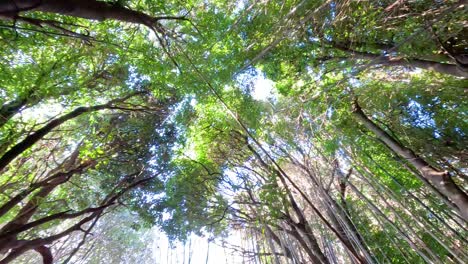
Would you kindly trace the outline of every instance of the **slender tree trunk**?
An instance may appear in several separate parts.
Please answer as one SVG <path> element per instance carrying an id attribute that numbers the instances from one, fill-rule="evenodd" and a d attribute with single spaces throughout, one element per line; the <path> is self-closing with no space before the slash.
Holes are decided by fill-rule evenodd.
<path id="1" fill-rule="evenodd" d="M 389 148 L 398 155 L 405 159 L 410 164 L 416 168 L 421 174 L 425 178 L 436 188 L 450 199 L 457 207 L 461 216 L 468 222 L 468 197 L 465 192 L 460 189 L 454 182 L 447 171 L 440 171 L 432 166 L 422 158 L 417 155 L 410 149 L 402 145 L 390 135 L 371 120 L 367 116 L 362 110 L 356 99 L 353 105 L 353 113 L 360 122 L 362 124 L 373 133 Z"/>
<path id="2" fill-rule="evenodd" d="M 289 230 L 289 234 L 291 234 L 301 246 L 302 248 L 307 254 L 312 262 L 313 263 L 323 263 L 319 257 L 312 251 L 307 243 L 307 242 L 298 231 L 300 229 L 293 226 L 292 225 L 292 230 Z M 330 262 L 326 262 L 324 263 L 328 263 Z"/>
<path id="3" fill-rule="evenodd" d="M 468 78 L 468 71 L 466 71 L 459 66 L 455 64 L 451 64 L 433 61 L 411 58 L 402 58 L 394 59 L 387 57 L 383 57 L 379 55 L 369 54 L 364 55 L 362 54 L 354 54 L 358 58 L 362 58 L 374 60 L 373 64 L 380 64 L 386 66 L 396 66 L 413 67 L 422 69 L 426 70 L 430 70 L 445 74 L 461 77 Z"/>
<path id="4" fill-rule="evenodd" d="M 368 259 L 372 260 L 372 256 L 365 244 L 362 237 L 352 223 L 347 214 L 335 200 L 329 199 L 331 204 L 327 204 L 328 210 L 328 214 L 331 220 L 334 224 L 337 230 L 341 234 L 348 244 L 352 246 L 353 244 L 357 245 L 355 254 L 360 254 L 362 263 L 373 263 L 368 261 Z"/>
<path id="5" fill-rule="evenodd" d="M 43 179 L 30 185 L 29 188 L 23 190 L 11 198 L 0 207 L 0 217 L 5 214 L 30 194 L 39 188 L 56 184 L 61 184 L 69 178 L 74 174 L 81 172 L 89 166 L 91 166 L 93 162 L 89 161 L 83 163 L 79 165 L 75 165 L 79 154 L 80 143 L 77 147 L 72 154 L 66 159 L 58 166 L 54 169 L 50 171 L 48 175 Z"/>
<path id="6" fill-rule="evenodd" d="M 299 223 L 294 223 L 293 219 L 289 219 L 289 222 L 293 223 L 294 227 L 298 229 L 307 239 L 311 247 L 311 250 L 320 262 L 325 264 L 329 263 L 329 261 L 321 249 L 313 232 L 311 229 L 309 224 L 303 213 L 302 209 L 298 205 L 291 193 L 289 189 L 290 188 L 286 188 L 289 198 L 292 207 L 299 220 Z"/>
<path id="7" fill-rule="evenodd" d="M 393 212 L 393 216 L 406 226 L 406 230 L 408 230 L 412 237 L 416 240 L 418 245 L 422 246 L 426 251 L 426 252 L 439 262 L 443 262 L 440 258 L 436 253 L 432 251 L 431 247 L 427 246 L 423 239 L 411 224 L 414 224 L 421 229 L 419 230 L 426 233 L 430 236 L 449 252 L 455 258 L 460 262 L 458 263 L 464 263 L 457 253 L 450 248 L 450 243 L 442 242 L 436 235 L 439 230 L 435 231 L 430 229 L 426 224 L 433 225 L 426 217 L 420 220 L 420 216 L 414 214 L 405 207 L 405 205 L 400 202 L 396 195 L 391 189 L 386 186 L 381 184 L 373 177 L 366 178 L 365 176 L 360 173 L 359 174 L 361 179 L 374 189 L 376 193 L 380 193 L 379 189 L 383 192 L 380 194 L 383 198 L 385 193 L 394 200 L 399 206 L 403 212 L 407 213 L 412 219 L 411 223 L 408 223 L 400 214 L 396 209 L 395 211 L 394 205 L 390 204 L 385 198 L 383 200 L 387 206 Z M 446 235 L 442 234 L 442 238 Z"/>
<path id="8" fill-rule="evenodd" d="M 388 197 L 389 197 L 396 201 L 395 203 L 401 205 L 402 209 L 404 207 L 393 194 L 388 191 L 385 187 L 374 183 L 377 182 L 371 179 L 370 180 L 360 174 L 360 178 L 369 186 L 382 198 L 384 204 L 386 209 L 390 209 L 390 212 L 392 212 L 392 217 L 399 222 L 402 227 L 406 232 L 425 253 L 426 254 L 439 262 L 443 262 L 439 258 L 426 244 L 415 229 L 412 224 L 418 223 L 418 218 L 414 215 L 410 213 L 412 219 L 411 224 L 401 216 L 401 212 L 399 212 L 394 208 L 395 206 L 387 201 Z M 423 227 L 424 232 L 425 231 L 429 230 L 425 227 Z M 388 195 L 386 198 L 386 194 Z M 405 209 L 402 210 L 405 211 Z"/>
<path id="9" fill-rule="evenodd" d="M 352 58 L 359 59 L 367 60 L 371 60 L 373 64 L 379 64 L 385 66 L 397 66 L 412 67 L 435 71 L 441 73 L 455 76 L 460 77 L 468 78 L 468 69 L 459 65 L 440 62 L 420 59 L 414 58 L 392 58 L 388 56 L 384 56 L 368 52 L 357 51 L 353 50 L 341 45 L 336 44 L 332 44 L 333 47 L 351 54 Z"/>
<path id="10" fill-rule="evenodd" d="M 192 250 L 192 239 L 190 235 L 189 240 L 189 249 L 188 260 L 188 264 L 191 264 Z"/>
<path id="11" fill-rule="evenodd" d="M 210 241 L 208 237 L 207 242 L 207 250 L 206 255 L 205 264 L 208 264 L 210 251 Z"/>
<path id="12" fill-rule="evenodd" d="M 398 233 L 404 241 L 405 241 L 409 244 L 411 248 L 417 252 L 421 257 L 430 263 L 432 263 L 432 262 L 425 253 L 421 251 L 418 247 L 407 234 L 406 232 L 399 227 L 391 220 L 372 202 L 356 187 L 350 182 L 349 182 L 348 186 L 356 193 L 359 198 L 366 202 L 373 213 L 374 214 L 381 217 L 393 227 Z"/>
<path id="13" fill-rule="evenodd" d="M 255 150 L 251 145 L 247 144 L 250 151 L 257 157 L 261 164 L 265 169 L 269 169 L 274 171 L 284 186 L 287 192 L 288 197 L 292 208 L 299 220 L 299 223 L 295 223 L 293 219 L 288 220 L 294 225 L 293 229 L 297 229 L 297 233 L 300 237 L 299 231 L 306 237 L 309 243 L 301 243 L 301 245 L 306 246 L 309 244 L 312 248 L 307 248 L 311 253 L 315 261 L 319 261 L 319 263 L 330 263 L 326 257 L 319 246 L 315 237 L 307 222 L 307 220 L 304 215 L 301 208 L 299 207 L 292 194 L 288 185 L 283 177 L 282 173 L 278 170 L 268 165 Z"/>
<path id="14" fill-rule="evenodd" d="M 267 239 L 271 238 L 279 247 L 281 247 L 284 252 L 285 257 L 286 257 L 292 260 L 294 259 L 294 257 L 292 253 L 290 248 L 283 244 L 280 239 L 273 231 L 269 226 L 265 224 L 264 226 L 265 226 L 267 233 L 269 237 Z"/>
<path id="15" fill-rule="evenodd" d="M 315 173 L 306 165 L 297 161 L 288 152 L 284 153 L 288 156 L 292 163 L 298 166 L 307 174 L 318 191 L 319 196 L 323 197 L 325 201 L 321 200 L 327 210 L 326 211 L 331 221 L 334 225 L 337 231 L 343 238 L 348 250 L 350 250 L 353 256 L 359 256 L 359 261 L 362 263 L 369 263 L 368 259 L 372 261 L 372 255 L 367 248 L 359 233 L 352 223 L 348 212 L 333 199 L 316 177 Z M 342 196 L 342 201 L 344 201 L 345 189 L 346 191 L 345 185 L 340 185 L 341 190 L 340 193 Z M 359 246 L 359 250 L 354 247 L 353 242 Z M 349 177 L 349 175 L 345 176 L 341 175 L 344 180 Z"/>
<path id="16" fill-rule="evenodd" d="M 424 217 L 420 216 L 419 217 L 422 220 L 418 221 L 426 223 L 432 227 L 434 231 L 430 231 L 429 235 L 433 236 L 437 241 L 441 240 L 435 236 L 435 233 L 439 233 L 441 237 L 446 238 L 451 238 L 452 242 L 439 242 L 445 249 L 454 255 L 458 254 L 445 247 L 451 244 L 456 247 L 453 243 L 453 236 L 457 237 L 464 243 L 468 243 L 464 236 L 452 227 L 446 220 L 441 218 L 438 213 L 435 212 L 430 208 L 420 199 L 411 191 L 407 189 L 396 180 L 391 174 L 387 174 L 394 182 L 421 206 L 437 219 L 439 223 L 443 225 L 447 230 L 442 230 L 437 226 L 430 220 Z M 361 175 L 361 177 L 374 182 L 381 188 L 386 189 L 394 198 L 408 214 L 418 217 L 406 208 L 397 198 L 395 192 L 391 191 L 387 186 L 383 185 L 380 181 L 375 179 L 375 177 L 372 177 L 372 172 L 364 165 L 358 162 L 357 164 L 363 171 L 366 174 L 371 177 L 367 177 L 362 173 L 357 174 L 358 176 Z M 452 233 L 450 234 L 446 233 L 449 229 Z M 376 163 L 381 169 L 383 168 Z"/>
<path id="17" fill-rule="evenodd" d="M 313 234 L 308 224 L 294 224 L 295 228 L 299 231 L 299 233 L 303 235 L 310 246 L 312 252 L 320 262 L 320 263 L 329 264 L 330 262 L 320 247 L 316 238 Z"/>
<path id="18" fill-rule="evenodd" d="M 56 178 L 51 182 L 43 187 L 36 193 L 32 197 L 20 210 L 17 214 L 15 218 L 0 229 L 0 234 L 2 234 L 9 230 L 14 229 L 27 223 L 29 220 L 35 213 L 41 201 L 58 186 L 64 183 L 70 179 L 74 174 L 79 173 L 92 166 L 95 162 L 89 161 L 81 164 L 72 170 L 61 174 L 61 177 Z"/>
<path id="19" fill-rule="evenodd" d="M 185 264 L 186 254 L 186 247 L 187 245 L 186 241 L 184 241 L 183 246 L 183 253 L 182 264 Z"/>
<path id="20" fill-rule="evenodd" d="M 264 236 L 264 240 L 265 238 L 267 241 L 268 246 L 270 250 L 270 252 L 273 252 L 274 254 L 274 258 L 275 264 L 280 264 L 280 262 L 277 255 L 275 254 L 276 250 L 272 242 L 272 238 L 274 240 L 271 235 L 271 232 L 269 231 L 267 231 L 268 236 Z M 285 251 L 285 255 L 286 257 L 286 253 Z M 281 247 L 280 243 L 279 246 Z"/>
<path id="21" fill-rule="evenodd" d="M 275 166 L 269 166 L 262 158 L 259 154 L 248 142 L 248 137 L 245 138 L 245 143 L 248 148 L 257 158 L 262 165 L 266 168 L 273 169 L 277 175 L 284 186 L 288 188 L 287 180 L 293 188 L 297 191 L 310 207 L 314 212 L 323 222 L 337 237 L 343 244 L 353 255 L 357 259 L 362 263 L 366 263 L 362 259 L 360 255 L 356 253 L 352 246 L 348 244 L 346 240 L 341 235 L 334 227 L 324 216 L 321 212 L 314 204 L 311 200 L 294 181 L 290 178 L 276 161 L 262 146 L 251 134 L 248 134 L 254 142 L 261 150 L 273 164 Z M 249 133 L 248 129 L 238 120 L 239 124 L 243 125 L 244 131 L 247 133 Z"/>

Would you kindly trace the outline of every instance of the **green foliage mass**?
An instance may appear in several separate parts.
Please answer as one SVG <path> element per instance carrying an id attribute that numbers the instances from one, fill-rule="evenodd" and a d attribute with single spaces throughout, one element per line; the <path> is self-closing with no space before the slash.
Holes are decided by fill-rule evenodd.
<path id="1" fill-rule="evenodd" d="M 87 263 L 98 263 L 101 258 L 113 263 L 140 261 L 136 253 L 149 239 L 146 232 L 155 226 L 164 231 L 171 241 L 188 239 L 192 235 L 227 237 L 232 230 L 245 230 L 259 244 L 278 243 L 269 250 L 285 249 L 275 238 L 294 237 L 289 250 L 307 254 L 305 246 L 314 244 L 308 233 L 320 239 L 318 249 L 340 255 L 340 259 L 355 263 L 352 250 L 337 234 L 343 227 L 356 236 L 351 243 L 380 263 L 461 263 L 466 234 L 463 220 L 449 198 L 434 191 L 411 161 L 406 160 L 356 118 L 356 101 L 368 118 L 390 137 L 454 181 L 462 192 L 466 191 L 468 156 L 466 151 L 468 130 L 466 9 L 456 1 L 200 1 L 144 1 L 105 1 L 158 18 L 151 26 L 110 19 L 99 21 L 78 16 L 24 9 L 14 18 L 0 17 L 0 158 L 4 165 L 0 169 L 0 206 L 6 206 L 20 194 L 20 199 L 0 215 L 0 235 L 7 236 L 15 224 L 22 226 L 54 215 L 92 210 L 74 217 L 53 219 L 18 232 L 9 241 L 49 238 L 91 215 L 99 221 L 95 228 L 107 237 L 105 243 L 92 250 Z M 255 99 L 256 81 L 263 74 L 274 83 L 273 99 Z M 88 220 L 67 236 L 78 246 L 77 234 L 94 225 Z M 70 176 L 55 186 L 48 178 L 57 174 Z M 24 222 L 21 214 L 29 205 L 32 213 Z M 59 120 L 78 110 L 83 111 L 58 124 Z M 15 155 L 14 150 L 30 142 L 28 146 Z M 63 242 L 68 250 L 74 246 Z"/>

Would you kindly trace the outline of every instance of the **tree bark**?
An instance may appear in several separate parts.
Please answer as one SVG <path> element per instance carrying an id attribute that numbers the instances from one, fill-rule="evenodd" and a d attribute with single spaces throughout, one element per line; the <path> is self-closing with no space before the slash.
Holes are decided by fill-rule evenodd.
<path id="1" fill-rule="evenodd" d="M 86 242 L 86 239 L 90 232 L 94 227 L 102 215 L 98 215 L 100 216 L 96 217 L 87 229 L 83 236 L 81 240 L 78 244 L 73 250 L 62 263 L 63 264 L 68 264 Z"/>
<path id="2" fill-rule="evenodd" d="M 52 264 L 53 262 L 53 257 L 51 251 L 48 247 L 44 246 L 40 246 L 34 249 L 34 250 L 40 254 L 42 254 L 41 255 L 43 259 L 43 264 Z"/>
<path id="3" fill-rule="evenodd" d="M 351 189 L 358 197 L 369 205 L 369 208 L 374 215 L 376 220 L 378 215 L 381 217 L 397 232 L 404 241 L 406 241 L 411 248 L 428 263 L 433 263 L 424 252 L 421 251 L 417 244 L 414 243 L 411 236 L 410 236 L 396 224 L 388 217 L 370 200 L 355 186 L 350 182 L 348 182 L 348 185 Z"/>
<path id="4" fill-rule="evenodd" d="M 417 169 L 423 177 L 427 179 L 436 188 L 450 199 L 457 207 L 460 215 L 468 222 L 468 197 L 465 192 L 458 187 L 451 178 L 448 172 L 439 170 L 432 166 L 422 158 L 417 155 L 410 149 L 402 145 L 390 135 L 371 120 L 367 116 L 362 110 L 356 99 L 353 104 L 353 111 L 354 115 L 359 121 L 362 124 L 373 133 L 389 148 L 395 153 L 405 159 L 406 161 Z"/>
<path id="5" fill-rule="evenodd" d="M 422 69 L 435 71 L 441 73 L 455 76 L 460 77 L 468 78 L 468 69 L 459 65 L 440 62 L 420 59 L 414 58 L 393 58 L 388 56 L 384 56 L 368 52 L 357 51 L 353 50 L 341 45 L 332 43 L 333 47 L 345 52 L 351 54 L 353 58 L 358 59 L 367 60 L 371 60 L 371 64 L 377 65 L 390 66 L 394 66 L 413 67 Z"/>
<path id="6" fill-rule="evenodd" d="M 464 71 L 460 66 L 453 64 L 438 62 L 426 60 L 410 58 L 402 58 L 394 59 L 387 57 L 379 57 L 375 62 L 375 64 L 380 64 L 386 66 L 396 66 L 413 67 L 422 69 L 435 71 L 441 73 L 455 76 L 460 77 L 468 78 L 468 71 Z M 380 55 L 375 55 L 374 55 L 376 59 Z"/>
<path id="7" fill-rule="evenodd" d="M 0 251 L 7 249 L 18 242 L 17 235 L 22 232 L 45 222 L 43 219 L 47 219 L 51 217 L 45 217 L 31 223 L 28 223 L 31 218 L 36 212 L 40 204 L 40 201 L 52 192 L 56 187 L 69 180 L 75 173 L 79 173 L 96 163 L 89 161 L 81 164 L 75 168 L 67 172 L 59 173 L 57 177 L 52 177 L 51 181 L 43 185 L 41 189 L 31 197 L 31 199 L 21 208 L 14 218 L 3 226 L 0 230 Z M 12 208 L 15 204 L 11 203 L 7 203 L 8 206 L 4 209 Z M 55 215 L 61 216 L 63 219 L 67 219 L 65 214 L 60 213 Z M 60 217 L 56 217 L 49 220 L 57 219 Z M 81 215 L 77 214 L 74 217 Z"/>
<path id="8" fill-rule="evenodd" d="M 26 1 L 15 0 L 11 1 L 4 1 L 5 3 L 0 3 L 0 18 L 5 19 L 15 19 L 20 12 L 29 11 L 37 11 L 81 18 L 100 21 L 109 20 L 115 20 L 130 23 L 143 25 L 153 30 L 159 30 L 160 26 L 157 20 L 168 19 L 184 19 L 180 17 L 174 17 L 164 16 L 156 17 L 148 15 L 142 12 L 127 8 L 116 3 L 112 3 L 103 1 L 89 0 L 70 0 L 66 1 L 58 0 L 30 0 Z"/>
<path id="9" fill-rule="evenodd" d="M 0 234 L 0 241 L 11 238 L 11 237 L 15 236 L 20 233 L 41 225 L 54 220 L 61 220 L 72 219 L 89 213 L 93 213 L 99 211 L 101 211 L 106 208 L 113 204 L 106 204 L 102 206 L 92 208 L 88 208 L 74 213 L 70 213 L 69 214 L 70 210 L 50 215 L 28 223 L 24 223 L 23 225 L 19 226 L 14 229 L 11 227 L 5 232 Z"/>

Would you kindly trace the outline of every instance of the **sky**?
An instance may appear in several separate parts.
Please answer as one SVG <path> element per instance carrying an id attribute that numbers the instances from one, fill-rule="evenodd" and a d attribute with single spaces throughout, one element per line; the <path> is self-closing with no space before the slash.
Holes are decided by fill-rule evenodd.
<path id="1" fill-rule="evenodd" d="M 274 82 L 266 78 L 263 73 L 259 72 L 258 73 L 254 78 L 253 85 L 254 83 L 254 85 L 252 93 L 253 98 L 257 100 L 265 101 L 270 98 L 275 98 Z"/>
<path id="2" fill-rule="evenodd" d="M 222 247 L 222 241 L 217 239 L 209 243 L 209 251 L 208 248 L 208 241 L 206 237 L 200 237 L 194 235 L 190 236 L 190 253 L 189 250 L 189 242 L 187 242 L 184 249 L 184 245 L 181 243 L 176 243 L 172 249 L 169 248 L 169 243 L 168 239 L 163 233 L 156 229 L 153 232 L 154 238 L 152 247 L 153 257 L 156 261 L 156 264 L 189 264 L 189 254 L 190 256 L 190 264 L 198 264 L 202 263 L 213 264 L 239 264 L 243 263 L 242 258 L 239 254 L 234 253 L 229 247 L 225 248 Z M 240 245 L 242 244 L 240 232 L 233 232 L 230 236 L 225 239 L 229 244 Z M 208 263 L 207 260 L 207 254 L 208 256 Z"/>

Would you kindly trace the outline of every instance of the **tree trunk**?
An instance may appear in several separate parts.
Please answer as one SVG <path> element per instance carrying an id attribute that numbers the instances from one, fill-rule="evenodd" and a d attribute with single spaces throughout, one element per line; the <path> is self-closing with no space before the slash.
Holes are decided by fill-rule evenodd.
<path id="1" fill-rule="evenodd" d="M 43 259 L 43 264 L 53 264 L 53 257 L 51 251 L 48 247 L 44 246 L 40 246 L 34 249 L 34 250 L 40 254 L 42 254 L 41 255 Z"/>
<path id="2" fill-rule="evenodd" d="M 435 71 L 441 73 L 455 76 L 460 77 L 468 78 L 468 69 L 459 65 L 440 62 L 420 59 L 412 58 L 392 58 L 388 56 L 383 56 L 379 54 L 373 54 L 375 53 L 356 51 L 348 48 L 337 44 L 332 44 L 334 48 L 344 51 L 352 55 L 353 58 L 357 59 L 370 60 L 372 64 L 387 66 L 397 66 L 412 67 Z"/>
<path id="3" fill-rule="evenodd" d="M 269 237 L 280 247 L 283 249 L 285 257 L 290 258 L 288 259 L 294 260 L 293 256 L 290 249 L 291 248 L 285 247 L 284 248 L 280 240 L 280 239 L 273 231 L 269 226 L 265 224 L 265 228 Z M 269 239 L 268 237 L 267 239 Z"/>
<path id="4" fill-rule="evenodd" d="M 0 159 L 0 172 L 12 161 L 18 156 L 37 142 L 54 129 L 67 121 L 79 116 L 85 113 L 104 109 L 109 108 L 108 104 L 89 107 L 79 107 L 71 112 L 53 120 L 49 122 L 49 123 L 32 134 L 23 139 L 23 140 L 8 150 Z"/>
<path id="5" fill-rule="evenodd" d="M 70 178 L 73 174 L 82 172 L 88 166 L 93 165 L 89 161 L 81 164 L 82 165 L 76 165 L 77 160 L 81 143 L 80 143 L 67 159 L 66 159 L 58 166 L 55 169 L 51 170 L 45 178 L 39 181 L 33 183 L 27 188 L 19 192 L 19 193 L 12 197 L 0 207 L 0 218 L 25 198 L 33 192 L 38 189 L 52 184 L 59 184 L 68 178 Z"/>
<path id="6" fill-rule="evenodd" d="M 447 171 L 441 171 L 432 166 L 422 158 L 417 155 L 410 149 L 402 145 L 390 135 L 371 120 L 367 116 L 362 110 L 356 99 L 353 104 L 353 112 L 357 119 L 368 129 L 373 133 L 389 148 L 398 155 L 405 159 L 410 164 L 416 168 L 421 174 L 425 178 L 436 188 L 450 199 L 456 205 L 461 216 L 468 222 L 468 197 L 453 181 Z"/>
<path id="7" fill-rule="evenodd" d="M 14 100 L 3 105 L 0 109 L 0 127 L 3 127 L 4 124 L 9 121 L 11 117 L 12 117 L 17 113 L 27 104 L 28 100 L 28 98 L 19 98 L 15 100 Z"/>
<path id="8" fill-rule="evenodd" d="M 340 206 L 318 180 L 314 172 L 306 165 L 298 161 L 285 150 L 283 154 L 287 155 L 293 164 L 301 168 L 309 177 L 309 178 L 318 191 L 319 196 L 323 197 L 325 201 L 322 200 L 325 208 L 327 208 L 326 212 L 338 233 L 342 236 L 344 240 L 343 243 L 347 246 L 345 248 L 351 252 L 351 257 L 358 256 L 358 261 L 361 263 L 369 263 L 368 259 L 372 261 L 372 255 L 365 245 L 363 240 L 358 231 L 354 226 L 349 216 L 349 212 L 346 211 L 345 197 L 346 185 L 340 184 L 340 194 L 343 202 L 343 206 Z M 347 175 L 341 175 L 344 181 L 348 178 L 351 172 Z M 356 249 L 353 243 L 360 246 Z"/>
<path id="9" fill-rule="evenodd" d="M 305 236 L 311 247 L 311 250 L 317 259 L 321 263 L 330 263 L 329 261 L 321 249 L 313 232 L 306 218 L 303 213 L 303 210 L 299 206 L 295 200 L 289 188 L 285 185 L 288 196 L 293 210 L 297 217 L 298 217 L 299 223 L 295 223 L 293 219 L 288 220 L 297 230 Z M 287 184 L 284 181 L 283 184 Z"/>
<path id="10" fill-rule="evenodd" d="M 153 17 L 142 12 L 136 11 L 117 4 L 117 1 L 113 4 L 109 2 L 92 0 L 70 0 L 66 1 L 58 0 L 35 0 L 23 1 L 16 0 L 12 1 L 3 1 L 7 3 L 0 3 L 0 18 L 7 19 L 14 19 L 20 12 L 27 11 L 38 11 L 82 18 L 100 21 L 106 20 L 108 19 L 131 23 L 144 25 L 152 29 L 153 29 L 158 19 L 162 19 L 165 17 Z"/>
<path id="11" fill-rule="evenodd" d="M 40 201 L 50 194 L 56 187 L 68 181 L 74 174 L 79 173 L 86 169 L 95 164 L 95 161 L 88 161 L 81 164 L 75 168 L 69 171 L 62 173 L 60 173 L 60 177 L 55 178 L 50 182 L 42 187 L 38 192 L 34 194 L 30 200 L 20 209 L 15 218 L 0 229 L 0 234 L 3 234 L 6 230 L 14 229 L 19 226 L 26 224 L 35 213 L 39 205 Z"/>
<path id="12" fill-rule="evenodd" d="M 55 128 L 68 121 L 85 113 L 99 111 L 105 109 L 110 109 L 115 108 L 114 103 L 123 102 L 130 98 L 139 94 L 143 94 L 143 92 L 136 92 L 125 96 L 125 97 L 109 101 L 108 103 L 94 106 L 86 107 L 79 107 L 68 113 L 50 121 L 44 126 L 28 136 L 14 146 L 9 149 L 0 159 L 0 172 L 12 161 L 23 152 L 31 147 L 49 133 Z"/>
<path id="13" fill-rule="evenodd" d="M 319 258 L 310 248 L 307 242 L 301 235 L 298 230 L 300 230 L 301 229 L 294 227 L 296 226 L 292 226 L 292 230 L 287 231 L 296 239 L 296 240 L 307 254 L 312 262 L 313 263 L 321 263 L 319 264 L 325 263 L 329 263 L 328 261 L 326 262 L 322 262 L 323 259 Z"/>
<path id="14" fill-rule="evenodd" d="M 266 163 L 250 144 L 246 143 L 248 148 L 257 158 L 260 163 L 265 169 L 274 171 L 284 186 L 287 192 L 288 197 L 292 208 L 299 220 L 299 223 L 295 223 L 293 219 L 288 220 L 293 227 L 294 236 L 297 238 L 297 236 L 301 237 L 299 230 L 306 238 L 309 243 L 304 243 L 300 241 L 301 245 L 307 247 L 303 249 L 305 249 L 311 258 L 314 262 L 318 261 L 318 263 L 330 263 L 320 248 L 314 235 L 307 222 L 307 220 L 303 214 L 302 210 L 296 202 L 281 172 L 275 168 L 273 168 Z M 308 247 L 309 244 L 311 248 Z"/>
<path id="15" fill-rule="evenodd" d="M 101 202 L 102 206 L 95 208 L 89 208 L 90 210 L 85 209 L 75 214 L 69 214 L 70 217 L 64 214 L 63 215 L 57 214 L 64 217 L 57 217 L 57 219 L 68 219 L 83 215 L 83 213 L 91 213 L 91 214 L 83 218 L 73 225 L 60 233 L 43 238 L 39 238 L 28 240 L 9 239 L 6 241 L 1 241 L 0 246 L 0 250 L 11 250 L 7 256 L 0 260 L 0 264 L 4 264 L 9 263 L 28 250 L 45 250 L 42 247 L 66 236 L 75 231 L 83 230 L 81 226 L 99 217 L 103 213 L 105 209 L 115 204 L 116 200 L 130 190 L 157 177 L 153 176 L 151 177 L 145 178 L 135 181 L 116 193 L 115 194 L 116 188 Z M 44 261 L 48 261 L 49 257 L 46 252 L 42 254 Z M 46 263 L 53 263 L 51 262 L 43 262 Z"/>
<path id="16" fill-rule="evenodd" d="M 464 71 L 460 66 L 453 64 L 438 62 L 426 60 L 410 58 L 407 59 L 403 58 L 396 59 L 392 59 L 388 57 L 382 57 L 376 60 L 375 64 L 381 64 L 385 66 L 396 66 L 413 67 L 422 69 L 435 71 L 441 73 L 455 76 L 460 77 L 468 78 L 468 71 Z M 378 58 L 378 55 L 374 56 Z"/>
<path id="17" fill-rule="evenodd" d="M 411 236 L 409 236 L 405 230 L 403 230 L 397 225 L 388 217 L 370 200 L 355 186 L 350 182 L 348 182 L 348 185 L 351 189 L 358 197 L 369 205 L 369 208 L 376 218 L 376 220 L 378 215 L 385 220 L 401 237 L 405 241 L 406 241 L 413 250 L 420 256 L 429 263 L 433 263 L 427 255 L 422 251 L 420 249 L 417 244 L 414 243 Z"/>
<path id="18" fill-rule="evenodd" d="M 251 135 L 246 127 L 238 120 L 240 125 L 241 123 L 244 129 L 244 130 L 249 136 L 245 138 L 245 143 L 248 148 L 255 156 L 265 168 L 269 169 L 273 169 L 279 178 L 282 183 L 287 189 L 289 191 L 288 185 L 286 179 L 290 184 L 300 195 L 302 197 L 315 213 L 327 227 L 327 228 L 333 232 L 336 236 L 343 244 L 353 255 L 357 259 L 362 263 L 364 263 L 359 254 L 355 254 L 355 250 L 353 249 L 352 245 L 349 245 L 346 241 L 341 235 L 334 227 L 324 216 L 318 208 L 314 204 L 311 200 L 293 180 L 288 176 L 277 162 L 269 154 L 255 138 Z M 254 141 L 254 142 L 262 151 L 274 165 L 274 167 L 267 164 L 266 163 L 259 154 L 248 142 L 249 137 Z"/>

